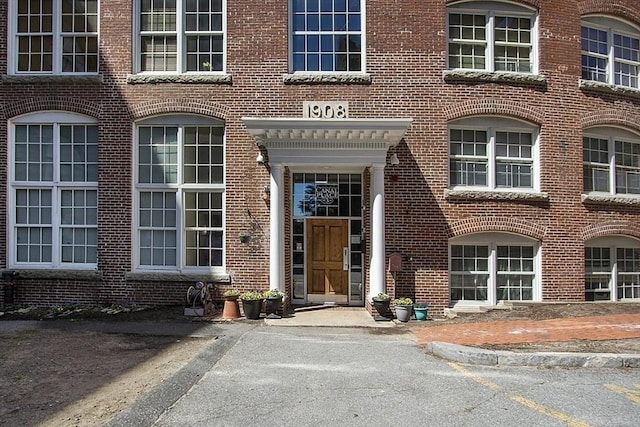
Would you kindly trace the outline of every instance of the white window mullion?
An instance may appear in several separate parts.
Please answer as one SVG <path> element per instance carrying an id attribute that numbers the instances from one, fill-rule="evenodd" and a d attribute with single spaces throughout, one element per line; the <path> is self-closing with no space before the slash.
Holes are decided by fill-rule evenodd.
<path id="1" fill-rule="evenodd" d="M 495 306 L 497 303 L 497 245 L 493 243 L 489 245 L 489 277 L 487 287 L 487 303 L 492 306 Z"/>
<path id="2" fill-rule="evenodd" d="M 617 251 L 617 247 L 611 247 L 610 256 L 610 260 L 612 268 L 610 282 L 609 280 L 610 293 L 610 297 L 612 301 L 618 301 L 617 293 L 618 291 L 618 268 Z"/>
<path id="3" fill-rule="evenodd" d="M 486 37 L 486 41 L 485 64 L 485 69 L 491 72 L 495 71 L 495 33 L 494 35 L 495 27 L 495 16 L 493 12 L 492 12 L 487 15 Z"/>
<path id="4" fill-rule="evenodd" d="M 615 144 L 615 138 L 608 138 L 609 162 L 609 178 L 610 186 L 609 190 L 610 194 L 615 195 L 617 191 L 616 167 Z"/>
<path id="5" fill-rule="evenodd" d="M 487 135 L 489 139 L 487 149 L 488 158 L 487 169 L 487 178 L 488 188 L 492 189 L 496 189 L 496 179 L 497 165 L 495 143 L 496 143 L 495 132 L 495 128 L 488 128 L 487 131 Z"/>
<path id="6" fill-rule="evenodd" d="M 176 1 L 176 50 L 177 48 L 176 57 L 176 72 L 180 74 L 186 72 L 186 54 L 187 50 L 185 32 L 185 14 L 183 8 L 184 1 Z M 181 140 L 179 134 L 179 142 Z"/>

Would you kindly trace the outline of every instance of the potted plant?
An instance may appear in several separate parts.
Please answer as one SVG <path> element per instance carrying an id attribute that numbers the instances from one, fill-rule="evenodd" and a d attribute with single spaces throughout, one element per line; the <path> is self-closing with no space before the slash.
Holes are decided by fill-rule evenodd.
<path id="1" fill-rule="evenodd" d="M 388 321 L 392 319 L 392 314 L 390 310 L 390 306 L 391 298 L 388 294 L 384 293 L 379 293 L 372 298 L 373 305 L 376 310 L 378 314 L 374 319 L 377 321 Z"/>
<path id="2" fill-rule="evenodd" d="M 396 317 L 399 321 L 404 322 L 408 322 L 412 314 L 413 302 L 411 298 L 404 297 L 395 300 L 395 305 Z"/>
<path id="3" fill-rule="evenodd" d="M 263 296 L 262 292 L 258 291 L 249 291 L 241 294 L 240 298 L 242 301 L 243 308 L 246 319 L 259 319 L 262 307 L 263 300 Z"/>
<path id="4" fill-rule="evenodd" d="M 234 319 L 240 317 L 240 311 L 238 299 L 240 295 L 239 291 L 235 289 L 228 289 L 223 294 L 224 300 L 225 298 L 223 309 L 222 318 L 227 319 Z"/>
<path id="5" fill-rule="evenodd" d="M 423 321 L 427 320 L 428 309 L 428 305 L 426 301 L 419 303 L 415 303 L 413 308 L 414 310 L 415 316 L 417 321 Z"/>
<path id="6" fill-rule="evenodd" d="M 282 318 L 277 313 L 280 308 L 282 304 L 283 299 L 285 295 L 284 293 L 276 289 L 271 289 L 262 293 L 265 300 L 265 310 L 267 318 Z"/>

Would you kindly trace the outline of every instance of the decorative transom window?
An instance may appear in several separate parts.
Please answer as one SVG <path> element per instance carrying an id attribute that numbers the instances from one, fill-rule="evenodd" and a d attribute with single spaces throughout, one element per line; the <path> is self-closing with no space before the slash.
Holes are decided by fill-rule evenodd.
<path id="1" fill-rule="evenodd" d="M 496 2 L 466 2 L 447 7 L 448 43 L 448 68 L 453 69 L 460 69 L 530 73 L 535 73 L 537 68 L 535 51 L 536 35 L 536 14 L 534 10 L 511 4 Z"/>
<path id="2" fill-rule="evenodd" d="M 453 239 L 450 248 L 450 299 L 452 304 L 485 304 L 494 305 L 503 301 L 524 301 L 539 300 L 539 291 L 536 278 L 538 274 L 538 243 L 528 238 L 498 233 L 479 233 L 474 235 Z"/>
<path id="3" fill-rule="evenodd" d="M 363 14 L 361 0 L 291 0 L 292 6 L 292 16 L 291 20 L 292 30 L 292 71 L 327 72 L 362 72 L 364 68 L 363 37 Z"/>
<path id="4" fill-rule="evenodd" d="M 137 41 L 138 50 L 137 68 L 139 72 L 168 73 L 203 72 L 224 72 L 225 36 L 225 18 L 226 0 L 137 0 L 137 19 L 138 36 Z"/>
<path id="5" fill-rule="evenodd" d="M 640 242 L 634 239 L 619 237 L 605 237 L 589 241 L 585 247 L 585 299 L 589 301 L 604 300 L 616 300 L 640 299 Z"/>
<path id="6" fill-rule="evenodd" d="M 97 124 L 93 119 L 73 114 L 52 112 L 27 115 L 13 121 L 10 128 L 10 153 L 9 160 L 10 180 L 9 213 L 10 265 L 25 268 L 31 267 L 38 268 L 94 268 L 97 264 L 98 136 Z"/>
<path id="7" fill-rule="evenodd" d="M 484 117 L 459 120 L 449 125 L 450 184 L 451 188 L 462 187 L 474 187 L 488 189 L 515 189 L 532 190 L 536 188 L 537 130 L 530 126 L 510 119 Z"/>
<path id="8" fill-rule="evenodd" d="M 635 27 L 618 20 L 604 17 L 585 17 L 582 21 L 582 79 L 597 81 L 610 84 L 639 89 L 640 57 L 640 31 Z"/>
<path id="9" fill-rule="evenodd" d="M 583 179 L 585 192 L 604 192 L 612 194 L 625 194 L 640 195 L 640 136 L 617 128 L 593 128 L 585 131 L 583 138 Z"/>
<path id="10" fill-rule="evenodd" d="M 73 1 L 57 0 L 33 0 L 29 1 L 13 0 L 10 3 L 10 28 L 12 36 L 13 54 L 10 60 L 12 72 L 18 74 L 94 74 L 98 72 L 99 57 L 98 40 L 99 4 L 98 0 L 77 0 Z"/>
<path id="11" fill-rule="evenodd" d="M 221 269 L 224 264 L 225 173 L 224 166 L 224 126 L 219 122 L 197 116 L 163 116 L 138 122 L 136 129 L 136 192 L 137 266 L 142 269 L 180 270 L 197 268 L 210 270 Z"/>

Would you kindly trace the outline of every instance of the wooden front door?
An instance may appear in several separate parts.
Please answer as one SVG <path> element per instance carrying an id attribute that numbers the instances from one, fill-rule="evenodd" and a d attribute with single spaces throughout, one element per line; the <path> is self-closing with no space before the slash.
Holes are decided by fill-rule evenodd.
<path id="1" fill-rule="evenodd" d="M 307 226 L 307 293 L 314 295 L 344 295 L 346 300 L 348 289 L 349 270 L 348 265 L 349 260 L 345 250 L 348 246 L 348 220 L 336 219 L 308 219 Z"/>

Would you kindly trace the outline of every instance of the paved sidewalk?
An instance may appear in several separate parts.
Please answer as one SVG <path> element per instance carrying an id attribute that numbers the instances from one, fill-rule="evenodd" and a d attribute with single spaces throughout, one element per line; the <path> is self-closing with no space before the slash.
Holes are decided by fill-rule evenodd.
<path id="1" fill-rule="evenodd" d="M 577 340 L 610 340 L 630 338 L 640 338 L 640 313 L 607 316 L 579 317 L 544 320 L 515 320 L 472 323 L 461 323 L 438 326 L 414 328 L 413 332 L 416 336 L 418 344 L 425 345 L 431 342 L 445 342 L 462 345 L 479 346 L 489 344 L 510 344 L 544 342 L 553 342 Z"/>

